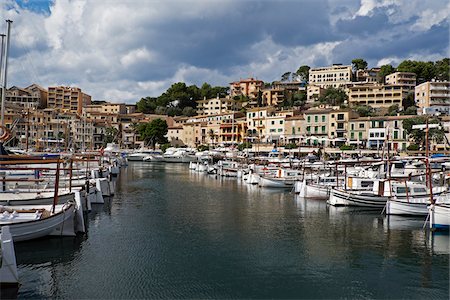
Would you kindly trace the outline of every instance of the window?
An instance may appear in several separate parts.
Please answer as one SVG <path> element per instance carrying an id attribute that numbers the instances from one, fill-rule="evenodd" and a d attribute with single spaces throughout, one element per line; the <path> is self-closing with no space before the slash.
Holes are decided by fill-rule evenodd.
<path id="1" fill-rule="evenodd" d="M 284 129 L 280 128 L 279 127 L 278 132 L 282 132 L 283 130 Z"/>
<path id="2" fill-rule="evenodd" d="M 270 129 L 270 132 L 276 132 L 276 129 Z"/>
<path id="3" fill-rule="evenodd" d="M 315 126 L 314 129 L 314 130 L 317 134 L 318 130 L 318 126 Z"/>
<path id="4" fill-rule="evenodd" d="M 283 120 L 280 120 L 280 124 L 283 124 Z"/>
<path id="5" fill-rule="evenodd" d="M 318 116 L 315 116 L 314 119 L 317 124 L 318 121 Z"/>
<path id="6" fill-rule="evenodd" d="M 359 140 L 362 140 L 362 132 L 359 132 L 358 134 Z"/>
<path id="7" fill-rule="evenodd" d="M 364 128 L 364 123 L 359 123 L 359 128 L 362 129 Z"/>
<path id="8" fill-rule="evenodd" d="M 295 135 L 295 127 L 292 127 L 292 135 Z"/>
<path id="9" fill-rule="evenodd" d="M 311 117 L 309 115 L 307 118 L 307 122 L 310 123 L 311 121 Z"/>
<path id="10" fill-rule="evenodd" d="M 394 135 L 393 133 L 394 136 L 394 139 L 398 139 L 398 131 L 394 131 Z"/>
<path id="11" fill-rule="evenodd" d="M 354 139 L 354 132 L 351 132 L 350 137 L 352 139 Z"/>
<path id="12" fill-rule="evenodd" d="M 353 123 L 351 125 L 351 130 L 354 130 L 354 126 L 355 127 Z"/>
<path id="13" fill-rule="evenodd" d="M 311 129 L 311 127 L 309 126 L 307 126 L 306 129 L 309 133 Z"/>
<path id="14" fill-rule="evenodd" d="M 271 121 L 271 124 L 274 125 L 275 123 L 275 121 Z"/>
<path id="15" fill-rule="evenodd" d="M 322 122 L 325 122 L 325 118 L 327 117 L 323 116 L 322 117 Z"/>
<path id="16" fill-rule="evenodd" d="M 322 133 L 325 133 L 326 129 L 325 131 L 325 126 L 322 126 L 321 130 L 322 128 Z"/>

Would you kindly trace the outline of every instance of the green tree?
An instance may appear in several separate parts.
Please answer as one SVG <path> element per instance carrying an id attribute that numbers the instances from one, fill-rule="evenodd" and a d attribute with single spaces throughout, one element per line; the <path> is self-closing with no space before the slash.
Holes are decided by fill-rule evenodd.
<path id="1" fill-rule="evenodd" d="M 318 100 L 322 103 L 326 103 L 330 105 L 343 105 L 344 103 L 348 98 L 348 96 L 343 89 L 339 88 L 329 87 L 324 91 L 324 94 Z"/>
<path id="2" fill-rule="evenodd" d="M 435 78 L 440 81 L 449 81 L 450 79 L 450 60 L 449 58 L 445 58 L 441 60 L 435 62 Z"/>
<path id="3" fill-rule="evenodd" d="M 300 76 L 301 81 L 308 82 L 309 80 L 309 73 L 310 67 L 306 65 L 301 65 L 296 72 L 297 75 Z"/>
<path id="4" fill-rule="evenodd" d="M 367 69 L 368 64 L 367 63 L 364 59 L 360 58 L 357 58 L 352 60 L 352 67 L 354 71 L 356 71 L 362 69 Z"/>
<path id="5" fill-rule="evenodd" d="M 395 116 L 400 112 L 400 108 L 398 104 L 395 104 L 391 105 L 388 109 L 388 115 L 391 116 Z"/>
<path id="6" fill-rule="evenodd" d="M 156 100 L 158 99 L 150 97 L 144 97 L 146 98 L 142 98 L 136 103 L 137 109 L 138 112 L 147 113 L 153 113 L 157 106 Z"/>
<path id="7" fill-rule="evenodd" d="M 377 76 L 378 76 L 378 82 L 381 83 L 385 83 L 385 76 L 386 76 L 395 72 L 395 70 L 393 66 L 388 64 L 380 67 L 380 71 Z"/>
<path id="8" fill-rule="evenodd" d="M 414 93 L 408 93 L 408 94 L 402 101 L 402 105 L 404 110 L 406 110 L 408 107 L 415 106 L 415 104 Z"/>
<path id="9" fill-rule="evenodd" d="M 410 106 L 404 110 L 404 115 L 417 115 L 417 108 L 414 106 Z"/>
<path id="10" fill-rule="evenodd" d="M 402 72 L 411 72 L 416 74 L 417 80 L 417 84 L 420 84 L 427 81 L 431 81 L 435 76 L 435 68 L 434 63 L 430 61 L 428 62 L 408 60 L 404 60 L 406 61 L 401 62 L 397 68 L 397 71 Z"/>
<path id="11" fill-rule="evenodd" d="M 110 143 L 114 142 L 117 138 L 118 134 L 118 129 L 114 127 L 106 127 L 105 130 L 105 136 L 103 144 L 103 146 L 105 146 L 109 143 Z"/>
<path id="12" fill-rule="evenodd" d="M 185 107 L 184 109 L 183 107 L 182 114 L 185 116 L 195 116 L 197 114 L 195 109 L 191 107 Z"/>
<path id="13" fill-rule="evenodd" d="M 425 143 L 426 135 L 425 130 L 421 129 L 413 129 L 412 126 L 419 124 L 426 124 L 427 116 L 419 116 L 417 117 L 413 117 L 403 120 L 403 127 L 409 136 L 415 143 L 424 147 Z M 430 128 L 429 131 L 429 140 L 438 143 L 443 142 L 445 133 L 442 128 Z M 439 124 L 439 120 L 435 118 L 429 119 L 428 124 Z"/>
<path id="14" fill-rule="evenodd" d="M 281 77 L 281 81 L 289 81 L 291 76 L 291 72 L 285 72 Z"/>
<path id="15" fill-rule="evenodd" d="M 158 118 L 151 121 L 152 122 L 140 124 L 138 127 L 138 131 L 141 137 L 145 142 L 150 144 L 154 150 L 156 143 L 162 144 L 167 143 L 167 139 L 165 135 L 167 134 L 168 130 L 168 126 L 166 121 Z"/>
<path id="16" fill-rule="evenodd" d="M 372 107 L 364 105 L 360 105 L 362 106 L 358 106 L 353 109 L 357 112 L 360 117 L 366 117 L 373 116 L 374 114 L 374 109 Z"/>

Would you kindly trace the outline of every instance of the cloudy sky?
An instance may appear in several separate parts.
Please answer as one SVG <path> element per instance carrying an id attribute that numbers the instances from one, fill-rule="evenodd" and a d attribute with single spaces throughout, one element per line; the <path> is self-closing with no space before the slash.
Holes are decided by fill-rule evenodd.
<path id="1" fill-rule="evenodd" d="M 276 80 L 286 71 L 296 71 L 299 66 L 305 64 L 314 67 L 325 66 L 334 63 L 350 64 L 353 58 L 365 58 L 371 67 L 389 63 L 395 66 L 404 59 L 437 60 L 449 56 L 449 24 L 450 2 L 445 0 L 287 0 L 144 0 L 2 0 L 0 6 L 2 19 L 13 19 L 8 78 L 9 85 L 27 86 L 34 82 L 46 87 L 56 85 L 79 86 L 96 100 L 133 103 L 145 96 L 158 96 L 173 83 L 181 81 L 199 86 L 205 81 L 213 85 L 227 86 L 229 82 L 242 78 L 253 77 L 269 82 Z"/>

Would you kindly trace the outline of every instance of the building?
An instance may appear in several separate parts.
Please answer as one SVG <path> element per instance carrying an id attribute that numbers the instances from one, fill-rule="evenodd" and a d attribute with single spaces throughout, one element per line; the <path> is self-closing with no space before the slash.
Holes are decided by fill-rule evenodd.
<path id="1" fill-rule="evenodd" d="M 83 93 L 81 89 L 76 87 L 71 87 L 58 86 L 54 87 L 48 87 L 48 100 L 47 105 L 49 108 L 65 112 L 69 112 L 76 113 L 81 116 L 83 107 L 85 107 L 91 104 L 91 96 L 87 94 Z"/>
<path id="2" fill-rule="evenodd" d="M 264 83 L 262 80 L 258 80 L 253 78 L 247 78 L 249 79 L 245 79 L 238 81 L 230 83 L 230 95 L 232 98 L 236 96 L 241 96 L 241 95 L 249 97 L 250 99 L 254 99 L 257 98 L 259 92 L 263 89 L 264 85 Z"/>
<path id="3" fill-rule="evenodd" d="M 262 96 L 263 102 L 262 100 L 262 105 L 273 106 L 277 106 L 282 104 L 285 99 L 285 93 L 284 89 L 280 88 L 267 88 L 269 89 L 264 89 L 262 92 Z"/>
<path id="4" fill-rule="evenodd" d="M 419 108 L 418 112 L 421 114 L 441 114 L 450 115 L 450 82 L 443 82 L 433 81 L 423 83 L 415 87 L 415 100 L 416 104 Z"/>
<path id="5" fill-rule="evenodd" d="M 330 113 L 334 110 L 330 109 L 321 109 L 313 108 L 315 109 L 310 109 L 304 112 L 304 118 L 305 122 L 304 124 L 305 128 L 305 132 L 306 138 L 302 141 L 309 145 L 327 145 L 329 140 L 328 136 L 329 128 L 329 121 Z"/>
<path id="6" fill-rule="evenodd" d="M 337 109 L 339 110 L 334 110 L 329 113 L 328 133 L 328 137 L 331 142 L 333 142 L 333 145 L 339 146 L 344 144 L 348 141 L 348 136 L 349 120 L 357 115 L 351 109 Z"/>
<path id="7" fill-rule="evenodd" d="M 407 87 L 400 85 L 389 85 L 367 84 L 361 85 L 355 85 L 348 88 L 349 102 L 350 106 L 356 106 L 363 105 L 370 106 L 374 108 L 387 108 L 392 105 L 396 104 L 402 107 L 402 101 L 407 95 L 409 91 Z"/>
<path id="8" fill-rule="evenodd" d="M 298 115 L 296 116 L 286 117 L 285 122 L 285 131 L 284 129 L 285 137 L 285 142 L 288 143 L 300 143 L 305 134 L 305 120 L 303 115 Z"/>
<path id="9" fill-rule="evenodd" d="M 218 98 L 207 99 L 195 101 L 197 102 L 197 115 L 217 115 L 239 110 L 242 108 L 242 102 L 229 98 L 222 98 L 216 97 Z"/>
<path id="10" fill-rule="evenodd" d="M 126 104 L 114 103 L 105 103 L 101 104 L 90 104 L 83 107 L 83 111 L 86 111 L 87 113 L 94 112 L 102 113 L 119 114 L 125 114 L 127 113 L 127 109 Z"/>
<path id="11" fill-rule="evenodd" d="M 47 104 L 48 93 L 46 89 L 36 84 L 33 84 L 25 88 L 21 88 L 16 86 L 7 89 L 5 96 L 5 103 L 10 104 L 16 105 L 23 109 L 41 109 L 46 108 Z"/>
<path id="12" fill-rule="evenodd" d="M 414 90 L 414 89 L 416 85 L 416 75 L 415 73 L 405 72 L 397 72 L 390 74 L 385 77 L 385 81 L 386 85 L 401 85 L 405 87 L 409 90 Z"/>
<path id="13" fill-rule="evenodd" d="M 379 68 L 373 68 L 369 69 L 360 69 L 356 71 L 356 81 L 359 82 L 372 83 L 376 83 L 378 80 L 378 73 L 379 73 L 381 69 Z"/>
<path id="14" fill-rule="evenodd" d="M 331 87 L 338 88 L 344 86 L 348 83 L 352 81 L 352 77 L 353 73 L 351 65 L 334 64 L 330 67 L 311 68 L 309 72 L 309 83 L 325 88 Z"/>
<path id="15" fill-rule="evenodd" d="M 313 84 L 309 84 L 307 87 L 307 103 L 312 103 L 316 101 L 324 94 L 325 90 L 325 89 L 318 85 Z"/>

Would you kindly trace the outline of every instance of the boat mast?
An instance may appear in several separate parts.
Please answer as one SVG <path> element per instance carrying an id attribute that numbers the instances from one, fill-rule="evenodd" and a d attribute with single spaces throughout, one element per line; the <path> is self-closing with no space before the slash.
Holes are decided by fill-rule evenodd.
<path id="1" fill-rule="evenodd" d="M 2 61 L 3 72 L 2 77 L 2 89 L 1 110 L 1 125 L 4 129 L 5 122 L 4 118 L 5 108 L 5 101 L 7 82 L 7 77 L 8 59 L 8 55 L 10 40 L 10 32 L 12 20 L 6 20 L 7 24 L 7 29 L 6 42 L 3 48 L 2 54 L 4 57 L 4 61 Z"/>

